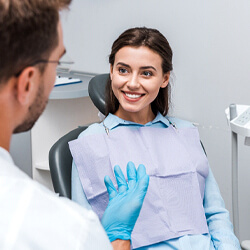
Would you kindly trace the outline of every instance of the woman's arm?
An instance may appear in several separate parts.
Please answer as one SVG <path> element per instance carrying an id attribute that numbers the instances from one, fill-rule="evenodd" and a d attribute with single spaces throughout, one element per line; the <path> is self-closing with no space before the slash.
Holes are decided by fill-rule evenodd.
<path id="1" fill-rule="evenodd" d="M 211 169 L 209 169 L 209 173 L 206 179 L 205 188 L 204 198 L 203 203 L 208 227 L 211 238 L 216 249 L 225 249 L 230 250 L 241 249 L 240 245 L 238 240 L 234 234 L 233 229 L 228 210 L 225 207 L 223 199 L 220 193 L 219 188 L 213 175 Z"/>

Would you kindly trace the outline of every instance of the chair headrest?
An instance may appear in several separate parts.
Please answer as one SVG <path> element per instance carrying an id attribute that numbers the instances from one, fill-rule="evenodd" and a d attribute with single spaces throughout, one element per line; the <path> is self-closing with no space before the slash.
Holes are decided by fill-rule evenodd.
<path id="1" fill-rule="evenodd" d="M 89 83 L 88 88 L 89 95 L 91 99 L 94 104 L 102 114 L 105 114 L 105 93 L 106 85 L 109 75 L 110 74 L 99 74 L 101 75 L 97 75 L 92 78 Z"/>

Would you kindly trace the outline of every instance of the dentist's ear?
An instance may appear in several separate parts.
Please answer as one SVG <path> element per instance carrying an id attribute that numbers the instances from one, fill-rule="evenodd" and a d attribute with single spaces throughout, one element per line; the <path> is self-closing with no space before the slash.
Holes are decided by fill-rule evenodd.
<path id="1" fill-rule="evenodd" d="M 161 88 L 163 88 L 167 87 L 167 86 L 169 82 L 170 76 L 170 72 L 168 72 L 164 74 L 164 80 L 161 86 Z"/>
<path id="2" fill-rule="evenodd" d="M 15 86 L 15 96 L 17 101 L 22 105 L 27 105 L 32 97 L 35 86 L 34 87 L 36 69 L 33 67 L 26 67 L 22 72 L 17 78 L 17 80 Z"/>

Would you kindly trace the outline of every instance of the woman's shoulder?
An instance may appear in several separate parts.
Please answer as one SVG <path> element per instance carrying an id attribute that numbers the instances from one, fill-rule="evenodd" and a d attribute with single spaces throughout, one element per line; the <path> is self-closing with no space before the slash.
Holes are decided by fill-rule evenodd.
<path id="1" fill-rule="evenodd" d="M 184 120 L 176 117 L 170 116 L 165 117 L 173 124 L 178 128 L 195 128 L 194 124 L 191 122 L 187 120 Z"/>
<path id="2" fill-rule="evenodd" d="M 103 127 L 103 123 L 94 123 L 90 125 L 89 125 L 87 129 L 86 128 L 83 132 L 82 131 L 78 137 L 79 138 L 86 136 L 97 134 L 103 133 L 104 131 Z"/>

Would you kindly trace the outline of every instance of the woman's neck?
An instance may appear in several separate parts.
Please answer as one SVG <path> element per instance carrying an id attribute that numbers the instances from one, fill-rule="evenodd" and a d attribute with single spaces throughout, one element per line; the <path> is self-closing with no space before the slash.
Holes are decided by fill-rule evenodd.
<path id="1" fill-rule="evenodd" d="M 139 112 L 130 112 L 123 110 L 120 106 L 119 108 L 115 113 L 115 115 L 124 120 L 125 120 L 145 125 L 145 124 L 154 120 L 155 116 L 156 115 L 152 112 L 151 108 L 147 110 L 142 110 Z"/>

